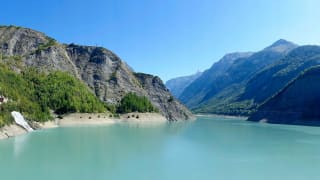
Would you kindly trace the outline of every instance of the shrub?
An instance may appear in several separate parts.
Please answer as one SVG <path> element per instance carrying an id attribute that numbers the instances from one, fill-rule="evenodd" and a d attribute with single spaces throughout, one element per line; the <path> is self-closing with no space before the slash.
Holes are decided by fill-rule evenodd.
<path id="1" fill-rule="evenodd" d="M 57 44 L 56 40 L 53 39 L 49 37 L 47 37 L 48 42 L 45 44 L 40 44 L 37 49 L 36 52 L 37 54 L 44 50 L 48 49 L 49 47 L 56 46 Z"/>
<path id="2" fill-rule="evenodd" d="M 104 104 L 97 97 L 93 95 L 85 85 L 80 81 L 67 73 L 57 71 L 50 73 L 47 75 L 34 69 L 28 69 L 20 74 L 16 74 L 3 64 L 0 64 L 0 94 L 10 99 L 10 102 L 0 105 L 0 127 L 13 121 L 10 114 L 13 110 L 21 112 L 27 119 L 37 121 L 46 121 L 52 119 L 49 109 L 54 110 L 56 113 L 61 114 L 72 112 L 92 113 L 93 112 L 105 112 L 106 108 Z"/>
<path id="3" fill-rule="evenodd" d="M 172 103 L 174 99 L 173 96 L 170 96 L 170 98 L 168 100 L 169 104 L 171 101 Z"/>
<path id="4" fill-rule="evenodd" d="M 140 112 L 156 112 L 158 111 L 150 102 L 145 96 L 139 96 L 134 93 L 129 93 L 123 97 L 121 101 L 119 107 L 118 105 L 117 112 L 119 113 L 123 113 Z"/>

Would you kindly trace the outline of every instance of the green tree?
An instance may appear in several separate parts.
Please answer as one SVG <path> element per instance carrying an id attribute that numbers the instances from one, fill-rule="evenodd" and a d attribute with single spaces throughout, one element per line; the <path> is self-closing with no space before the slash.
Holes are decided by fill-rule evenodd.
<path id="1" fill-rule="evenodd" d="M 122 99 L 119 106 L 118 106 L 117 111 L 118 113 L 122 113 L 139 112 L 156 112 L 158 111 L 145 96 L 139 96 L 134 93 L 127 93 Z"/>

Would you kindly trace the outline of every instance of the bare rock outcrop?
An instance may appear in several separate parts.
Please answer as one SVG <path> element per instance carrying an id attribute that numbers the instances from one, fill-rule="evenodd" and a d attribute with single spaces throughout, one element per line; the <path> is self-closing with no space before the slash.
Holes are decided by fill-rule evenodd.
<path id="1" fill-rule="evenodd" d="M 38 69 L 44 72 L 57 71 L 61 71 L 68 72 L 84 82 L 100 100 L 113 104 L 118 104 L 125 95 L 130 92 L 134 92 L 138 95 L 147 97 L 154 106 L 158 107 L 159 111 L 163 115 L 169 120 L 179 120 L 192 119 L 193 117 L 190 111 L 181 104 L 175 99 L 171 95 L 160 79 L 151 75 L 141 74 L 136 73 L 123 61 L 116 55 L 110 51 L 101 47 L 76 45 L 74 44 L 62 44 L 40 32 L 31 29 L 13 26 L 0 26 L 0 62 L 6 63 L 14 70 L 18 73 L 26 67 L 30 67 Z"/>

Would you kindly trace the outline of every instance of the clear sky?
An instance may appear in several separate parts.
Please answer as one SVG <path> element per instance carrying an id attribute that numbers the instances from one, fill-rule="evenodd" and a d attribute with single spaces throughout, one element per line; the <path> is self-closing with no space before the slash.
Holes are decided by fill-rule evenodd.
<path id="1" fill-rule="evenodd" d="M 113 51 L 131 66 L 136 71 L 154 74 L 160 76 L 164 81 L 177 76 L 192 74 L 198 70 L 205 70 L 222 57 L 225 53 L 237 51 L 254 51 L 262 49 L 280 38 L 286 39 L 301 45 L 306 44 L 320 44 L 320 0 L 314 0 L 86 0 L 2 0 L 1 7 L 0 25 L 10 25 L 10 24 L 32 28 L 41 31 L 63 43 L 69 43 L 73 42 L 77 44 L 103 46 Z"/>

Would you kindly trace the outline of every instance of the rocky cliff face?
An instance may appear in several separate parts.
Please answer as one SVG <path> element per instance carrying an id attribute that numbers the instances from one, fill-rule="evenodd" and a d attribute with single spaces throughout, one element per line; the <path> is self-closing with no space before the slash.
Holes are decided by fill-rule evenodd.
<path id="1" fill-rule="evenodd" d="M 262 121 L 270 123 L 285 124 L 313 125 L 320 125 L 320 92 L 320 66 L 317 66 L 308 70 L 290 83 L 283 89 L 277 94 L 270 99 L 265 103 L 259 107 L 258 111 L 251 115 L 248 120 L 251 121 Z"/>
<path id="2" fill-rule="evenodd" d="M 120 58 L 110 51 L 102 47 L 84 46 L 72 44 L 68 45 L 64 45 L 59 43 L 53 39 L 40 32 L 25 28 L 10 26 L 2 26 L 0 29 L 0 61 L 4 62 L 10 65 L 10 67 L 18 72 L 25 67 L 31 67 L 39 69 L 45 72 L 58 70 L 68 72 L 81 80 L 90 87 L 93 93 L 102 100 L 109 103 L 115 104 L 119 103 L 122 97 L 129 92 L 134 92 L 139 95 L 148 97 L 152 104 L 158 107 L 161 114 L 165 116 L 169 120 L 176 120 L 193 118 L 192 114 L 182 105 L 174 99 L 170 99 L 171 95 L 160 79 L 149 75 L 138 75 L 124 62 Z"/>
<path id="3" fill-rule="evenodd" d="M 64 48 L 64 46 L 58 43 L 53 39 L 47 36 L 40 32 L 29 29 L 19 27 L 11 26 L 7 27 L 3 25 L 0 29 L 0 53 L 3 61 L 7 61 L 18 70 L 24 67 L 35 67 L 42 70 L 48 71 L 52 70 L 56 70 L 67 71 L 74 75 L 78 75 L 77 74 L 75 67 L 73 63 L 68 56 Z"/>
<path id="4" fill-rule="evenodd" d="M 169 90 L 167 89 L 160 78 L 151 75 L 140 73 L 136 73 L 135 75 L 139 80 L 139 81 L 143 88 L 147 93 L 148 98 L 149 97 L 156 107 L 164 111 L 165 117 L 168 119 L 176 120 L 181 119 L 190 119 L 192 118 L 192 114 L 170 94 Z"/>

